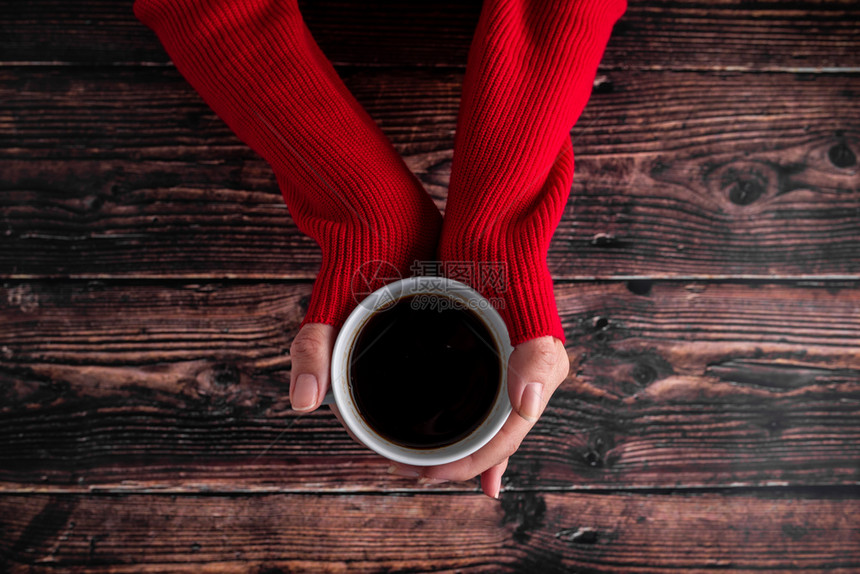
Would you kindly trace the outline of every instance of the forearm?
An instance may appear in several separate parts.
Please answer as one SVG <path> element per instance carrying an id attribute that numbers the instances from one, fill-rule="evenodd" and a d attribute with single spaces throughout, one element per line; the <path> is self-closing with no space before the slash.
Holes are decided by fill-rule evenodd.
<path id="1" fill-rule="evenodd" d="M 464 86 L 440 256 L 448 260 L 475 260 L 494 261 L 508 269 L 508 282 L 503 290 L 487 288 L 484 294 L 504 301 L 503 313 L 516 343 L 546 334 L 564 338 L 554 302 L 546 255 L 551 237 L 561 218 L 572 181 L 573 165 L 570 131 L 588 101 L 597 67 L 614 24 L 626 8 L 625 1 L 566 2 L 562 1 L 486 0 L 470 54 Z"/>
<path id="2" fill-rule="evenodd" d="M 354 302 L 349 282 L 364 261 L 388 261 L 405 274 L 414 259 L 432 256 L 441 220 L 437 209 L 380 130 L 352 96 L 312 38 L 301 17 L 295 0 L 137 0 L 135 14 L 155 31 L 180 72 L 237 135 L 271 164 L 296 225 L 322 247 L 322 266 L 306 320 L 339 325 Z"/>

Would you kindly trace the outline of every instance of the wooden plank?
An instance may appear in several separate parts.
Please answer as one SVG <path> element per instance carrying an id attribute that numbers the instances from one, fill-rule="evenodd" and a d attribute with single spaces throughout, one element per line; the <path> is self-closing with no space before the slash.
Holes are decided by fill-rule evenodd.
<path id="1" fill-rule="evenodd" d="M 0 291 L 0 480 L 0 490 L 62 492 L 97 490 L 237 491 L 412 490 L 415 480 L 389 477 L 386 462 L 353 443 L 327 410 L 298 418 L 288 408 L 289 347 L 310 293 L 308 284 L 193 284 L 7 283 Z M 853 485 L 860 482 L 860 294 L 857 282 L 789 285 L 615 282 L 557 285 L 557 293 L 574 374 L 556 393 L 547 412 L 510 463 L 506 487 L 566 489 L 794 485 Z M 474 489 L 474 484 L 449 484 L 439 488 Z"/>
<path id="2" fill-rule="evenodd" d="M 627 13 L 616 27 L 602 64 L 605 69 L 663 69 L 810 70 L 858 68 L 860 8 L 850 0 L 783 2 L 771 0 L 752 3 L 739 0 L 716 2 L 682 2 L 668 0 L 643 3 L 631 2 Z M 381 0 L 358 3 L 345 1 L 301 2 L 303 14 L 317 41 L 330 59 L 345 65 L 434 66 L 464 67 L 480 8 L 480 1 L 398 2 Z M 0 11 L 0 62 L 54 62 L 84 64 L 165 63 L 168 59 L 152 32 L 133 17 L 130 1 L 85 1 L 31 0 Z"/>
<path id="3" fill-rule="evenodd" d="M 672 572 L 683 571 L 782 572 L 790 570 L 835 573 L 856 572 L 860 565 L 860 537 L 858 530 L 859 503 L 852 494 L 789 492 L 768 493 L 676 495 L 608 494 L 504 493 L 499 503 L 480 495 L 423 494 L 410 496 L 348 495 L 330 496 L 294 495 L 242 496 L 0 496 L 0 552 L 12 573 L 67 572 L 384 572 L 401 571 L 513 572 Z"/>
<path id="4" fill-rule="evenodd" d="M 856 277 L 860 268 L 860 170 L 860 109 L 854 103 L 860 76 L 727 75 L 719 77 L 690 73 L 611 73 L 614 91 L 596 94 L 573 133 L 578 165 L 572 196 L 549 253 L 550 270 L 558 280 L 637 276 L 668 277 Z M 0 132 L 0 167 L 4 174 L 0 199 L 0 277 L 80 277 L 313 278 L 320 260 L 317 245 L 300 234 L 288 216 L 269 168 L 227 130 L 173 70 L 154 69 L 95 71 L 8 69 L 0 71 L 0 97 L 7 108 Z M 397 72 L 370 70 L 349 75 L 347 82 L 397 146 L 441 208 L 446 198 L 460 75 L 439 71 Z"/>

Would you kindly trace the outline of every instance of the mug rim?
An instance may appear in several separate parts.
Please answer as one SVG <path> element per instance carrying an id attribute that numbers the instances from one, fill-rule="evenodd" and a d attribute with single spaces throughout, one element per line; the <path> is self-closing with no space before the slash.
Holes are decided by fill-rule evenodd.
<path id="1" fill-rule="evenodd" d="M 461 459 L 473 453 L 488 443 L 500 430 L 512 411 L 508 392 L 507 369 L 512 348 L 505 322 L 487 299 L 466 284 L 445 277 L 427 276 L 416 276 L 392 282 L 373 292 L 356 307 L 344 323 L 336 339 L 332 355 L 331 384 L 335 402 L 345 424 L 360 442 L 378 454 L 397 462 L 419 466 L 441 465 Z M 349 364 L 355 340 L 368 320 L 379 310 L 408 296 L 422 294 L 444 296 L 468 306 L 482 321 L 489 331 L 500 354 L 501 379 L 493 405 L 480 424 L 465 437 L 449 445 L 433 448 L 411 448 L 399 445 L 377 434 L 358 412 L 349 388 Z"/>

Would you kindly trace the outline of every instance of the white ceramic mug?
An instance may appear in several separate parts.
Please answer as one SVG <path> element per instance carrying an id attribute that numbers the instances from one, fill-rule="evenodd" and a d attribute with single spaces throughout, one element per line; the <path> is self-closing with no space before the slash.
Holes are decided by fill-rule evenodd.
<path id="1" fill-rule="evenodd" d="M 334 400 L 345 424 L 355 436 L 370 449 L 391 460 L 407 464 L 424 466 L 439 465 L 458 460 L 478 450 L 496 435 L 512 411 L 507 388 L 507 376 L 508 362 L 512 349 L 507 329 L 500 315 L 482 295 L 463 283 L 442 277 L 417 276 L 393 282 L 372 293 L 358 305 L 343 325 L 336 340 L 332 358 L 331 382 Z M 468 435 L 455 443 L 437 448 L 410 448 L 396 444 L 378 434 L 364 419 L 358 410 L 350 388 L 350 364 L 357 337 L 372 316 L 404 297 L 424 294 L 444 297 L 473 311 L 480 318 L 491 334 L 500 362 L 500 382 L 493 406 L 480 425 Z M 326 403 L 333 401 L 328 397 Z"/>

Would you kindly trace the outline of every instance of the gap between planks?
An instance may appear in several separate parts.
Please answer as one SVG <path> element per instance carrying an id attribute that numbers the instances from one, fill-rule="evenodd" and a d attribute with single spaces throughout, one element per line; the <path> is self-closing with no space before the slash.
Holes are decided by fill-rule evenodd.
<path id="1" fill-rule="evenodd" d="M 165 281 L 172 283 L 203 280 L 219 282 L 224 281 L 239 283 L 255 283 L 262 280 L 274 282 L 302 284 L 315 281 L 315 277 L 287 276 L 280 274 L 210 274 L 204 273 L 179 275 L 175 274 L 150 274 L 142 275 L 124 274 L 120 275 L 95 273 L 91 274 L 16 274 L 0 275 L 0 280 L 9 281 L 31 281 L 54 280 L 84 281 L 101 280 L 119 283 L 137 282 L 144 283 L 159 283 Z M 860 274 L 763 275 L 751 274 L 676 275 L 633 275 L 587 276 L 553 278 L 554 284 L 569 284 L 599 282 L 648 281 L 671 282 L 694 282 L 698 281 L 720 283 L 797 283 L 805 285 L 821 282 L 840 281 L 860 281 Z"/>
<path id="2" fill-rule="evenodd" d="M 10 488 L 0 490 L 0 497 L 11 496 L 46 495 L 119 497 L 136 495 L 202 497 L 221 497 L 230 498 L 252 496 L 287 495 L 296 496 L 367 496 L 466 495 L 483 494 L 475 478 L 476 485 L 471 488 L 441 488 L 437 485 L 417 488 L 399 487 L 381 489 L 329 488 L 318 490 L 308 490 L 268 487 L 258 487 L 227 489 L 222 487 L 216 488 L 131 488 L 93 487 L 82 489 L 55 487 Z M 761 484 L 739 482 L 718 486 L 689 484 L 673 487 L 660 487 L 628 485 L 620 486 L 588 485 L 564 487 L 554 486 L 501 488 L 500 495 L 539 493 L 590 495 L 595 496 L 625 494 L 667 496 L 682 494 L 691 495 L 705 495 L 709 494 L 738 496 L 754 494 L 830 495 L 841 498 L 851 499 L 860 497 L 860 482 L 836 484 L 791 484 L 785 481 L 772 481 Z"/>
<path id="3" fill-rule="evenodd" d="M 599 66 L 593 85 L 598 86 L 606 79 L 599 77 L 600 73 L 623 72 L 650 72 L 707 73 L 778 74 L 860 74 L 860 66 L 764 66 L 760 67 L 736 65 L 692 66 L 688 65 L 669 66 L 665 65 L 641 65 L 623 66 Z M 128 61 L 100 62 L 96 64 L 55 60 L 37 61 L 0 61 L 0 68 L 26 68 L 30 67 L 49 68 L 79 68 L 83 69 L 106 68 L 176 68 L 172 61 Z M 342 70 L 353 69 L 396 70 L 405 68 L 414 69 L 430 69 L 437 71 L 462 72 L 466 66 L 445 64 L 412 64 L 408 65 L 383 63 L 355 63 L 335 60 L 330 63 L 337 68 Z"/>

